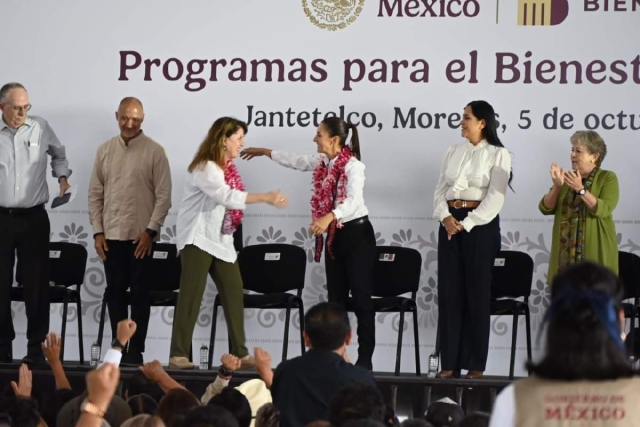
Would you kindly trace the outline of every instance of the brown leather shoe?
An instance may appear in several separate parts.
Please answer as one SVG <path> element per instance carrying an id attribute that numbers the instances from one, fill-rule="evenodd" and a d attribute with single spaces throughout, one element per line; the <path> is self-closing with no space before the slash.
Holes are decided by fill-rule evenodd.
<path id="1" fill-rule="evenodd" d="M 460 371 L 454 370 L 443 370 L 436 374 L 436 378 L 441 378 L 445 379 L 458 378 L 460 377 Z"/>
<path id="2" fill-rule="evenodd" d="M 481 371 L 469 370 L 465 377 L 467 379 L 481 379 L 483 376 L 483 371 Z"/>

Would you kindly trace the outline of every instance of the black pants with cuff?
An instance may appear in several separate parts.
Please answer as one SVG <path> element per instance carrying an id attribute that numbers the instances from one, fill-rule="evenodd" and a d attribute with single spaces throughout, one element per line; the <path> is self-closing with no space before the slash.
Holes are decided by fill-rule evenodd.
<path id="1" fill-rule="evenodd" d="M 41 354 L 40 346 L 49 331 L 49 317 L 50 313 L 49 296 L 49 256 L 50 224 L 48 214 L 43 204 L 28 209 L 14 209 L 0 208 L 0 353 L 11 354 L 11 344 L 15 337 L 15 331 L 13 326 L 10 293 L 14 277 L 14 267 L 17 258 L 17 266 L 16 277 L 24 288 L 25 309 L 27 318 L 28 355 Z"/>
<path id="2" fill-rule="evenodd" d="M 350 292 L 357 321 L 358 349 L 358 359 L 356 364 L 368 370 L 372 370 L 372 358 L 375 347 L 375 315 L 372 298 L 373 275 L 376 258 L 376 242 L 373 227 L 366 216 L 355 220 L 344 223 L 342 228 L 337 229 L 333 243 L 333 252 L 336 260 L 332 260 L 327 250 L 325 250 L 325 262 L 328 296 L 329 301 L 341 304 L 346 307 Z"/>
<path id="3" fill-rule="evenodd" d="M 442 370 L 468 370 L 485 371 L 489 346 L 490 324 L 490 305 L 492 274 L 495 258 L 501 246 L 499 218 L 497 215 L 490 223 L 474 227 L 470 232 L 462 231 L 452 236 L 451 241 L 444 226 L 440 224 L 438 248 L 438 290 L 439 324 Z M 458 209 L 450 208 L 450 212 L 458 221 L 462 221 L 473 209 L 465 208 Z"/>
<path id="4" fill-rule="evenodd" d="M 150 255 L 138 260 L 134 255 L 137 245 L 130 241 L 106 240 L 108 247 L 104 264 L 107 286 L 105 292 L 105 299 L 107 303 L 112 331 L 112 337 L 116 338 L 117 326 L 118 322 L 129 318 L 128 301 L 131 306 L 131 318 L 137 325 L 136 332 L 129 342 L 129 351 L 144 353 L 150 315 L 151 301 L 150 294 L 153 284 L 145 280 L 145 273 Z M 130 288 L 130 302 L 126 298 L 126 291 Z"/>

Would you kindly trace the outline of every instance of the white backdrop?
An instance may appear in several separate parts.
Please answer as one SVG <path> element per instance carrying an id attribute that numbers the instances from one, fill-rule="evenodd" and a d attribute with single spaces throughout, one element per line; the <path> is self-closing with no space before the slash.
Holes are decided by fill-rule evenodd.
<path id="1" fill-rule="evenodd" d="M 292 125 L 251 126 L 246 145 L 313 153 L 314 125 L 301 126 L 314 110 L 356 112 L 376 122 L 372 128 L 360 128 L 363 159 L 367 167 L 366 199 L 379 244 L 411 246 L 420 250 L 424 261 L 419 297 L 419 318 L 423 370 L 434 343 L 437 314 L 436 223 L 431 217 L 433 191 L 442 157 L 449 146 L 462 141 L 456 124 L 465 104 L 479 98 L 492 103 L 500 117 L 502 140 L 513 156 L 515 193 L 509 192 L 501 217 L 503 249 L 527 251 L 536 261 L 531 301 L 534 341 L 550 293 L 545 283 L 552 223 L 537 211 L 538 201 L 551 185 L 547 169 L 552 161 L 569 166 L 570 135 L 587 123 L 602 134 L 610 149 L 603 168 L 614 170 L 620 179 L 621 200 L 614 212 L 621 249 L 639 251 L 637 172 L 640 78 L 640 52 L 631 41 L 640 37 L 640 1 L 625 0 L 603 2 L 572 0 L 567 14 L 562 10 L 567 0 L 450 0 L 236 1 L 190 0 L 181 3 L 165 0 L 90 2 L 72 0 L 61 2 L 3 0 L 5 42 L 0 45 L 0 82 L 20 81 L 29 89 L 34 114 L 47 118 L 65 146 L 73 173 L 69 181 L 81 191 L 69 208 L 50 211 L 52 239 L 79 242 L 89 248 L 90 258 L 83 294 L 86 355 L 97 334 L 100 300 L 105 284 L 102 264 L 94 253 L 87 210 L 87 184 L 98 145 L 119 132 L 113 114 L 122 96 L 138 96 L 145 105 L 144 131 L 166 148 L 173 172 L 173 206 L 162 233 L 162 241 L 172 241 L 187 165 L 212 122 L 223 114 L 248 120 L 248 106 L 267 112 L 292 112 Z M 323 265 L 311 262 L 312 240 L 305 230 L 310 221 L 311 175 L 283 169 L 266 159 L 237 162 L 248 190 L 257 192 L 280 188 L 292 198 L 287 211 L 253 205 L 248 208 L 244 227 L 246 244 L 282 242 L 305 246 L 310 253 L 304 297 L 307 307 L 325 298 Z M 284 313 L 247 311 L 248 346 L 265 346 L 277 361 L 280 357 Z M 154 309 L 144 358 L 168 361 L 172 311 Z M 509 355 L 511 318 L 493 318 L 488 374 L 506 374 Z M 393 370 L 398 316 L 380 314 L 377 319 L 376 370 Z M 195 349 L 208 337 L 215 289 L 212 284 L 206 294 L 194 340 Z M 15 303 L 14 357 L 22 357 L 26 348 L 24 306 Z M 530 20 L 533 3 L 552 11 L 553 25 L 519 25 L 526 5 Z M 544 127 L 543 118 L 555 109 L 574 118 L 568 129 Z M 402 371 L 414 370 L 411 323 L 409 316 Z M 76 358 L 75 311 L 69 312 L 68 356 Z M 275 64 L 270 80 L 264 64 L 252 69 L 251 60 L 283 61 L 282 80 Z M 517 373 L 524 374 L 524 318 L 518 339 Z M 407 116 L 415 108 L 416 128 L 401 124 L 398 114 Z M 52 307 L 52 329 L 59 330 L 61 307 Z M 226 348 L 222 322 L 215 358 Z M 290 356 L 298 355 L 296 329 L 292 330 Z M 462 59 L 466 70 L 447 76 L 447 67 L 459 71 L 461 64 Z M 515 54 L 519 76 L 512 73 Z M 239 69 L 246 62 L 246 74 Z"/>

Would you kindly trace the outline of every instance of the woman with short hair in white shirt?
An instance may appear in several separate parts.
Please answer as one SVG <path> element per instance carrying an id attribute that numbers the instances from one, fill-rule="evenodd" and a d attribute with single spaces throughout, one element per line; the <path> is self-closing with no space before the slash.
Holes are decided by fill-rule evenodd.
<path id="1" fill-rule="evenodd" d="M 373 273 L 376 255 L 376 242 L 373 228 L 368 218 L 368 210 L 364 202 L 365 165 L 361 161 L 359 140 L 356 126 L 345 121 L 339 117 L 328 117 L 319 124 L 314 141 L 317 145 L 318 154 L 300 155 L 263 148 L 247 148 L 241 153 L 241 157 L 248 160 L 258 156 L 267 156 L 282 166 L 302 171 L 313 171 L 312 222 L 310 228 L 311 234 L 316 236 L 315 261 L 319 263 L 323 247 L 323 234 L 327 232 L 325 263 L 327 280 L 328 300 L 346 306 L 350 290 L 357 319 L 357 332 L 359 344 L 357 365 L 371 371 L 373 353 L 375 346 L 375 315 L 372 299 Z M 351 132 L 350 146 L 346 144 Z"/>
<path id="2" fill-rule="evenodd" d="M 210 274 L 218 290 L 224 312 L 230 339 L 230 353 L 241 359 L 243 366 L 253 366 L 253 359 L 249 354 L 245 344 L 243 293 L 243 284 L 238 265 L 233 234 L 243 219 L 243 212 L 247 204 L 258 203 L 267 203 L 280 208 L 286 207 L 289 199 L 278 190 L 265 193 L 247 193 L 234 162 L 244 144 L 244 137 L 248 130 L 245 122 L 229 117 L 222 117 L 214 122 L 189 167 L 184 193 L 177 220 L 177 247 L 180 252 L 182 267 L 180 290 L 174 320 L 169 364 L 171 368 L 192 369 L 195 365 L 188 360 L 194 330 L 206 285 L 207 274 Z"/>
<path id="3" fill-rule="evenodd" d="M 490 329 L 490 293 L 494 260 L 501 246 L 500 237 L 499 213 L 503 206 L 507 189 L 511 179 L 511 156 L 499 140 L 494 109 L 486 101 L 473 101 L 466 106 L 461 123 L 461 134 L 469 141 L 450 147 L 442 164 L 439 180 L 434 193 L 434 217 L 440 221 L 438 251 L 438 284 L 439 320 L 438 325 L 440 336 L 442 370 L 436 375 L 441 378 L 459 377 L 462 369 L 468 370 L 467 378 L 477 379 L 482 377 L 486 366 Z"/>

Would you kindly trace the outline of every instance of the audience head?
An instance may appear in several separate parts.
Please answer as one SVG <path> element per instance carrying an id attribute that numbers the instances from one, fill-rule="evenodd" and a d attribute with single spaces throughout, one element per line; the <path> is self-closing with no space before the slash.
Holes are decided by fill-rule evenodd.
<path id="1" fill-rule="evenodd" d="M 258 409 L 255 421 L 255 427 L 279 427 L 280 421 L 280 413 L 276 407 L 271 403 L 267 403 Z"/>
<path id="2" fill-rule="evenodd" d="M 380 393 L 375 387 L 356 384 L 344 388 L 338 391 L 332 398 L 329 407 L 329 421 L 335 427 L 340 427 L 344 426 L 346 422 L 354 420 L 370 420 L 382 423 L 385 417 L 386 406 Z"/>
<path id="3" fill-rule="evenodd" d="M 464 412 L 460 406 L 450 399 L 445 398 L 430 404 L 425 415 L 425 420 L 429 423 L 433 425 L 433 427 L 449 427 L 456 426 L 464 417 Z"/>
<path id="4" fill-rule="evenodd" d="M 73 399 L 78 396 L 78 393 L 70 389 L 58 389 L 45 397 L 43 406 L 41 411 L 41 415 L 48 427 L 57 427 L 57 418 L 58 414 L 65 405 L 66 404 Z"/>
<path id="5" fill-rule="evenodd" d="M 234 417 L 229 411 L 222 407 L 217 405 L 205 405 L 193 409 L 188 412 L 184 418 L 181 427 L 239 427 L 238 421 Z"/>
<path id="6" fill-rule="evenodd" d="M 201 406 L 199 399 L 189 391 L 181 388 L 171 390 L 163 397 L 159 403 L 156 413 L 163 421 L 166 427 L 176 427 L 183 419 L 185 415 L 190 410 Z"/>
<path id="7" fill-rule="evenodd" d="M 155 414 L 158 407 L 158 403 L 150 396 L 146 394 L 138 394 L 129 398 L 127 402 L 132 412 L 132 416 L 136 416 L 140 414 L 147 414 L 151 415 Z"/>
<path id="8" fill-rule="evenodd" d="M 306 312 L 304 320 L 304 336 L 307 347 L 320 350 L 335 351 L 350 343 L 352 333 L 347 312 L 341 305 L 335 303 L 323 302 L 312 307 Z"/>
<path id="9" fill-rule="evenodd" d="M 7 126 L 13 129 L 16 129 L 25 124 L 28 112 L 32 106 L 29 102 L 29 96 L 25 88 L 22 84 L 15 82 L 4 84 L 0 90 L 0 111 L 2 111 L 2 118 Z"/>
<path id="10" fill-rule="evenodd" d="M 244 143 L 244 137 L 248 132 L 248 128 L 246 123 L 231 117 L 221 117 L 215 121 L 209 130 L 206 137 L 199 147 L 197 152 L 188 168 L 188 172 L 192 172 L 197 168 L 203 167 L 208 161 L 212 161 L 221 167 L 225 166 L 227 161 L 237 157 Z"/>
<path id="11" fill-rule="evenodd" d="M 383 427 L 386 425 L 385 424 L 379 421 L 370 419 L 360 419 L 356 420 L 352 420 L 347 422 L 343 424 L 343 427 Z"/>
<path id="12" fill-rule="evenodd" d="M 236 389 L 231 387 L 225 387 L 221 392 L 213 397 L 208 403 L 210 405 L 215 405 L 220 406 L 228 410 L 236 419 L 239 427 L 249 427 L 252 420 L 252 413 L 250 405 L 247 398 L 242 393 Z"/>
<path id="13" fill-rule="evenodd" d="M 121 427 L 165 427 L 164 423 L 159 417 L 148 414 L 138 414 L 123 423 Z"/>
<path id="14" fill-rule="evenodd" d="M 623 286 L 614 273 L 606 268 L 591 262 L 583 262 L 568 266 L 560 270 L 554 279 L 551 288 L 551 304 L 545 315 L 546 333 L 546 353 L 540 364 L 529 364 L 529 370 L 541 378 L 564 380 L 602 380 L 633 376 L 633 371 L 621 337 L 624 324 L 624 313 L 621 307 L 621 301 L 624 293 Z"/>
<path id="15" fill-rule="evenodd" d="M 458 425 L 458 427 L 489 427 L 490 419 L 490 414 L 482 412 L 476 412 L 466 416 Z"/>
<path id="16" fill-rule="evenodd" d="M 3 418 L 7 421 L 10 421 L 11 427 L 38 427 L 41 419 L 37 406 L 34 400 L 20 397 L 8 397 L 2 396 L 0 399 L 0 414 L 4 414 Z"/>
<path id="17" fill-rule="evenodd" d="M 325 118 L 319 125 L 314 141 L 318 146 L 318 152 L 325 154 L 331 157 L 339 152 L 347 143 L 347 139 L 351 130 L 350 148 L 357 159 L 360 160 L 361 156 L 357 127 L 337 116 Z"/>
<path id="18" fill-rule="evenodd" d="M 164 394 L 156 382 L 153 381 L 146 377 L 142 371 L 135 371 L 130 378 L 126 389 L 124 393 L 125 401 L 136 395 L 145 394 L 151 397 L 157 402 L 161 400 Z"/>

